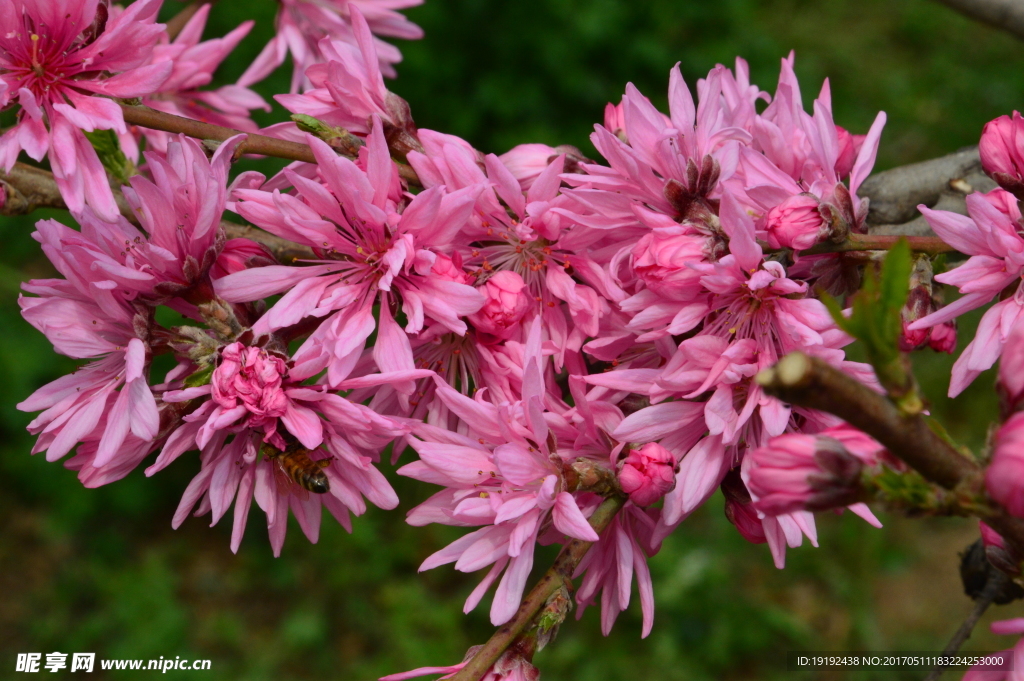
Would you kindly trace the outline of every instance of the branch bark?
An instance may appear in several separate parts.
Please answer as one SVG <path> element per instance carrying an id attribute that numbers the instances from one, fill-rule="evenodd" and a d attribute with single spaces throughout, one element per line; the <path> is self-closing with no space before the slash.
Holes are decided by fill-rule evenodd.
<path id="1" fill-rule="evenodd" d="M 243 134 L 247 135 L 247 139 L 239 148 L 238 154 L 257 154 L 310 163 L 317 163 L 312 151 L 307 145 L 211 124 L 155 110 L 145 106 L 120 103 L 125 121 L 130 124 L 171 133 L 180 133 L 193 138 L 204 140 L 224 141 L 236 135 Z M 396 162 L 400 177 L 410 184 L 420 186 L 419 178 L 411 167 L 405 164 Z"/>
<path id="2" fill-rule="evenodd" d="M 917 205 L 922 204 L 933 206 L 939 201 L 941 195 L 951 189 L 949 182 L 982 172 L 977 146 L 937 158 L 896 168 L 875 174 L 866 179 L 858 191 L 858 196 L 870 198 L 868 223 L 874 225 L 892 225 L 905 223 L 917 216 Z"/>
<path id="3" fill-rule="evenodd" d="M 1008 32 L 1024 40 L 1024 3 L 1020 0 L 938 0 L 943 4 L 970 18 Z"/>
<path id="4" fill-rule="evenodd" d="M 831 413 L 870 435 L 927 479 L 947 489 L 962 491 L 971 496 L 986 500 L 979 509 L 979 515 L 1019 551 L 1024 548 L 1024 520 L 1009 515 L 1005 510 L 984 496 L 983 470 L 975 460 L 966 457 L 930 428 L 922 415 L 904 416 L 890 400 L 822 360 L 796 352 L 786 356 L 773 367 L 758 374 L 756 380 L 767 393 L 788 403 Z"/>
<path id="5" fill-rule="evenodd" d="M 571 583 L 573 573 L 593 543 L 574 539 L 562 549 L 552 566 L 528 594 L 512 619 L 500 627 L 459 672 L 452 677 L 450 681 L 477 681 L 483 677 L 505 650 L 527 631 L 530 625 L 552 595 L 564 584 Z M 624 505 L 625 498 L 618 495 L 605 499 L 589 519 L 590 524 L 599 535 Z"/>

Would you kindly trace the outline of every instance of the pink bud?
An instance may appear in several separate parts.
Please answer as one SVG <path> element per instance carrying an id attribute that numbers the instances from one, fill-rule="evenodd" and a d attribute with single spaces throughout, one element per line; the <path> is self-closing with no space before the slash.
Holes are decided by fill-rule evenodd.
<path id="1" fill-rule="evenodd" d="M 819 202 L 816 197 L 806 194 L 800 194 L 791 197 L 769 210 L 766 224 L 768 243 L 773 248 L 791 248 L 795 250 L 804 250 L 813 246 L 825 235 L 827 226 L 819 210 Z"/>
<path id="2" fill-rule="evenodd" d="M 749 493 L 741 478 L 739 468 L 734 468 L 726 475 L 721 484 L 721 490 L 726 501 L 724 511 L 727 518 L 737 529 L 746 540 L 752 543 L 765 543 L 767 540 L 762 521 L 754 507 Z"/>
<path id="3" fill-rule="evenodd" d="M 506 340 L 514 334 L 521 320 L 530 309 L 531 301 L 522 278 L 518 273 L 511 271 L 499 271 L 489 278 L 481 289 L 487 300 L 479 311 L 469 316 L 469 320 L 479 332 L 490 335 L 499 340 Z"/>
<path id="4" fill-rule="evenodd" d="M 955 351 L 957 344 L 957 333 L 955 320 L 947 322 L 941 323 L 932 328 L 928 344 L 931 349 L 937 352 L 941 352 L 951 354 Z"/>
<path id="5" fill-rule="evenodd" d="M 222 250 L 210 271 L 210 276 L 214 279 L 219 279 L 231 274 L 253 267 L 253 261 L 257 261 L 260 265 L 276 264 L 271 254 L 260 244 L 245 238 L 230 239 L 225 243 Z"/>
<path id="6" fill-rule="evenodd" d="M 675 455 L 657 443 L 647 443 L 640 448 L 631 450 L 621 465 L 619 473 L 619 481 L 623 491 L 627 493 L 635 505 L 643 507 L 652 504 L 674 488 L 677 465 Z"/>
<path id="7" fill-rule="evenodd" d="M 523 191 L 529 190 L 534 181 L 548 166 L 551 158 L 558 155 L 558 151 L 553 147 L 544 144 L 533 143 L 519 145 L 499 156 L 500 160 L 520 184 Z"/>
<path id="8" fill-rule="evenodd" d="M 1024 186 L 1024 121 L 1018 112 L 1014 110 L 1012 118 L 1006 115 L 998 117 L 985 125 L 979 144 L 979 152 L 984 170 L 1003 188 L 1019 196 Z"/>
<path id="9" fill-rule="evenodd" d="M 285 415 L 288 400 L 282 386 L 284 376 L 287 372 L 285 361 L 261 348 L 245 346 L 237 342 L 222 348 L 220 361 L 211 378 L 213 400 L 223 409 L 228 410 L 243 405 L 249 413 L 257 417 L 277 418 Z"/>
<path id="10" fill-rule="evenodd" d="M 820 511 L 849 505 L 859 500 L 861 472 L 865 464 L 870 465 L 877 463 L 883 449 L 876 441 L 843 423 L 816 435 L 792 433 L 774 437 L 767 444 L 748 453 L 742 465 L 756 509 L 772 516 L 800 510 Z"/>
<path id="11" fill-rule="evenodd" d="M 442 254 L 436 254 L 436 258 L 431 268 L 431 274 L 437 278 L 447 281 L 455 282 L 461 284 L 470 284 L 470 278 L 466 272 L 462 269 L 462 260 L 460 254 L 455 253 L 452 258 Z"/>
<path id="12" fill-rule="evenodd" d="M 867 135 L 853 135 L 840 126 L 835 125 L 839 142 L 839 152 L 835 167 L 835 171 L 840 179 L 847 177 L 851 172 L 857 157 Z"/>
<path id="13" fill-rule="evenodd" d="M 661 295 L 675 299 L 685 299 L 700 291 L 700 273 L 687 264 L 703 262 L 708 239 L 702 235 L 679 233 L 672 233 L 667 230 L 658 229 L 644 235 L 632 250 L 634 270 L 650 289 Z"/>
<path id="14" fill-rule="evenodd" d="M 983 522 L 979 520 L 979 528 L 983 544 L 986 548 L 989 547 L 1006 548 L 1005 539 L 989 526 Z"/>
<path id="15" fill-rule="evenodd" d="M 1006 508 L 1010 513 L 1018 517 L 1024 517 L 1024 413 L 1016 413 L 1008 419 L 996 434 L 996 443 L 992 460 L 986 472 L 985 478 L 986 486 L 991 497 Z"/>

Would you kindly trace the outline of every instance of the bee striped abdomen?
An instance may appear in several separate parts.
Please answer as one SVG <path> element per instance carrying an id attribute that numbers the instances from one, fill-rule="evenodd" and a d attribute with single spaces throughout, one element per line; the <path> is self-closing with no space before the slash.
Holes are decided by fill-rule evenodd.
<path id="1" fill-rule="evenodd" d="M 305 450 L 294 450 L 281 453 L 277 458 L 283 470 L 288 477 L 302 488 L 314 493 L 322 494 L 329 492 L 329 482 L 323 468 L 329 461 L 313 461 Z"/>

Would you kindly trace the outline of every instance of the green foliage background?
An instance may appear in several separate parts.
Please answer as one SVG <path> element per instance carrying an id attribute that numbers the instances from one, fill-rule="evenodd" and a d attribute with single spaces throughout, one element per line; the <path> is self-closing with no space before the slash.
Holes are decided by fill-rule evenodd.
<path id="1" fill-rule="evenodd" d="M 311 546 L 293 525 L 280 560 L 272 557 L 258 510 L 237 556 L 228 551 L 229 526 L 194 519 L 172 532 L 169 519 L 199 462 L 187 455 L 152 480 L 139 471 L 105 489 L 87 490 L 62 466 L 29 455 L 28 416 L 14 406 L 40 385 L 74 369 L 17 315 L 18 282 L 53 272 L 30 236 L 33 221 L 58 213 L 0 220 L 0 515 L 0 678 L 12 678 L 16 652 L 96 652 L 100 658 L 210 658 L 212 672 L 169 672 L 165 678 L 259 679 L 368 679 L 418 666 L 452 663 L 491 634 L 485 607 L 465 617 L 460 606 L 477 578 L 445 568 L 418 575 L 421 560 L 460 533 L 446 528 L 408 528 L 403 514 L 431 490 L 390 474 L 403 502 L 398 512 L 368 511 L 350 536 L 332 520 L 325 521 L 319 545 Z M 773 92 L 780 58 L 794 48 L 806 104 L 830 76 L 837 122 L 855 132 L 864 132 L 878 109 L 890 114 L 877 167 L 883 168 L 936 156 L 975 142 L 984 122 L 1021 106 L 1024 81 L 1020 43 L 925 0 L 796 0 L 699 2 L 678 0 L 431 0 L 407 14 L 427 31 L 425 41 L 400 44 L 406 58 L 391 88 L 408 99 L 419 126 L 462 135 L 482 150 L 501 152 L 520 142 L 572 143 L 593 155 L 588 135 L 607 101 L 617 101 L 627 80 L 664 107 L 668 71 L 678 60 L 691 87 L 714 64 L 746 56 L 756 83 Z M 784 670 L 785 650 L 939 650 L 970 607 L 956 576 L 956 553 L 974 538 L 974 524 L 965 520 L 913 521 L 882 515 L 887 528 L 876 531 L 849 514 L 820 518 L 820 548 L 791 549 L 787 569 L 775 571 L 766 547 L 749 545 L 726 522 L 717 496 L 685 523 L 651 562 L 657 597 L 655 633 L 641 641 L 637 603 L 621 616 L 611 638 L 602 639 L 595 610 L 564 626 L 556 642 L 536 657 L 546 680 L 682 679 L 921 678 L 921 672 L 843 673 L 801 676 Z M 953 357 L 920 356 L 918 372 L 935 409 L 956 436 L 978 449 L 995 410 L 989 374 L 952 404 L 943 398 Z M 206 35 L 222 35 L 247 17 L 258 25 L 219 73 L 220 82 L 233 82 L 272 33 L 275 2 L 218 3 Z M 1010 642 L 979 630 L 968 647 L 993 651 Z M 260 87 L 265 96 L 288 89 L 287 66 Z M 984 620 L 1022 614 L 1020 604 L 998 609 Z M 976 314 L 961 327 L 961 348 L 973 336 Z M 163 14 L 170 16 L 181 4 L 169 0 Z M 262 123 L 284 118 L 278 106 Z"/>

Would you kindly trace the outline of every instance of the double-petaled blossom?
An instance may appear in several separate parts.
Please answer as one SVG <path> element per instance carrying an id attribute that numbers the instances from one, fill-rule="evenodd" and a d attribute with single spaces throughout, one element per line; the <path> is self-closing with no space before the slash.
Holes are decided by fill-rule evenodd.
<path id="1" fill-rule="evenodd" d="M 250 110 L 259 109 L 270 111 L 270 106 L 250 88 L 235 84 L 224 85 L 214 90 L 199 90 L 212 81 L 214 72 L 252 28 L 254 21 L 246 21 L 223 37 L 200 41 L 212 5 L 203 4 L 172 41 L 162 41 L 153 51 L 153 63 L 169 62 L 174 65 L 169 75 L 156 91 L 142 98 L 142 103 L 160 111 L 246 132 L 257 132 L 258 126 L 250 118 Z M 132 132 L 146 139 L 148 149 L 165 151 L 172 136 L 166 132 L 145 128 L 133 128 Z M 124 134 L 121 138 L 121 147 L 130 158 L 138 159 L 136 137 Z"/>
<path id="2" fill-rule="evenodd" d="M 271 544 L 276 556 L 284 543 L 289 508 L 310 541 L 317 541 L 322 506 L 327 508 L 346 529 L 351 529 L 349 514 L 361 515 L 365 510 L 364 497 L 381 508 L 394 508 L 399 500 L 385 478 L 373 465 L 385 445 L 409 431 L 404 425 L 318 386 L 305 386 L 291 375 L 291 364 L 281 353 L 236 342 L 223 346 L 203 360 L 212 368 L 209 384 L 164 392 L 163 400 L 168 403 L 187 403 L 190 411 L 168 438 L 155 463 L 146 470 L 148 476 L 164 468 L 186 451 L 199 448 L 202 467 L 185 492 L 172 523 L 177 528 L 198 502 L 197 516 L 211 511 L 214 524 L 235 504 L 231 549 L 238 551 L 252 498 L 266 514 Z M 428 372 L 413 371 L 394 374 L 374 374 L 340 383 L 343 389 L 398 382 L 421 377 Z M 320 471 L 325 477 L 314 486 L 299 483 L 304 474 L 308 479 Z"/>
<path id="3" fill-rule="evenodd" d="M 80 440 L 96 439 L 98 466 L 110 461 L 130 433 L 145 442 L 155 438 L 159 425 L 157 405 L 147 381 L 151 352 L 148 342 L 150 311 L 135 303 L 136 271 L 118 261 L 117 254 L 105 251 L 102 245 L 53 220 L 40 221 L 33 236 L 41 243 L 45 254 L 64 278 L 29 281 L 22 288 L 35 296 L 19 298 L 24 318 L 47 337 L 58 353 L 77 359 L 94 360 L 76 372 L 47 384 L 17 406 L 24 411 L 43 411 L 27 428 L 40 436 L 32 452 L 47 451 L 47 460 L 54 461 L 68 453 Z"/>
<path id="4" fill-rule="evenodd" d="M 113 222 L 119 214 L 102 162 L 84 133 L 110 129 L 121 135 L 128 133 L 121 110 L 114 97 L 140 97 L 156 91 L 172 72 L 172 62 L 150 63 L 156 43 L 163 32 L 163 25 L 154 23 L 162 0 L 138 0 L 123 10 L 111 6 L 107 0 L 53 0 L 49 1 L 1 0 L 0 11 L 0 78 L 7 87 L 2 97 L 21 106 L 17 123 L 0 137 L 0 166 L 10 172 L 21 150 L 38 162 L 47 157 L 64 201 L 73 212 L 80 212 L 87 203 L 103 218 Z"/>
<path id="5" fill-rule="evenodd" d="M 278 94 L 274 98 L 292 113 L 312 116 L 327 125 L 344 129 L 354 134 L 365 135 L 371 131 L 373 115 L 379 116 L 388 129 L 405 129 L 413 126 L 407 102 L 387 90 L 374 51 L 373 37 L 366 21 L 357 9 L 351 13 L 355 42 L 347 42 L 325 38 L 319 47 L 324 61 L 310 66 L 306 72 L 311 87 L 301 94 Z"/>
<path id="6" fill-rule="evenodd" d="M 986 193 L 974 193 L 967 196 L 968 216 L 918 206 L 932 228 L 947 244 L 970 256 L 967 262 L 934 277 L 936 281 L 958 287 L 962 296 L 957 300 L 909 325 L 909 330 L 925 329 L 951 321 L 961 314 L 984 305 L 999 295 L 1002 299 L 986 311 L 979 324 L 975 337 L 954 364 L 948 395 L 954 397 L 964 390 L 980 373 L 990 368 L 1000 356 L 1011 330 L 1024 311 L 1024 288 L 1018 282 L 1024 271 L 1024 239 L 1021 235 L 1022 223 L 1018 200 L 1007 191 L 998 188 Z M 1010 295 L 1006 295 L 1006 288 L 1016 284 Z"/>
<path id="7" fill-rule="evenodd" d="M 743 477 L 754 501 L 754 509 L 773 516 L 800 510 L 821 511 L 846 506 L 876 526 L 881 526 L 864 504 L 858 500 L 861 495 L 861 475 L 864 468 L 877 465 L 883 447 L 861 432 L 843 423 L 815 434 L 789 433 L 772 438 L 768 443 L 747 453 L 742 464 Z"/>
<path id="8" fill-rule="evenodd" d="M 248 85 L 260 81 L 282 64 L 289 52 L 293 61 L 291 91 L 296 92 L 309 82 L 304 78 L 310 66 L 330 60 L 330 56 L 324 49 L 324 39 L 355 45 L 358 40 L 358 21 L 364 17 L 370 31 L 375 35 L 412 40 L 422 38 L 424 31 L 396 11 L 422 4 L 423 0 L 281 0 L 276 22 L 277 32 L 239 81 L 239 85 Z M 371 56 L 383 74 L 392 78 L 396 75 L 393 65 L 401 61 L 401 54 L 398 49 L 378 38 L 373 38 Z"/>
<path id="9" fill-rule="evenodd" d="M 526 347 L 521 400 L 498 404 L 465 396 L 444 384 L 437 386 L 438 395 L 464 424 L 459 433 L 427 425 L 414 425 L 409 442 L 420 459 L 399 469 L 400 474 L 446 487 L 409 513 L 408 522 L 414 525 L 438 523 L 460 526 L 482 526 L 424 560 L 420 571 L 453 562 L 459 571 L 471 572 L 490 566 L 488 573 L 466 601 L 465 612 L 474 609 L 491 585 L 501 576 L 490 610 L 492 624 L 499 625 L 510 619 L 518 607 L 533 563 L 535 543 L 557 541 L 566 536 L 593 542 L 599 538 L 585 518 L 573 493 L 567 490 L 565 467 L 574 460 L 575 429 L 555 412 L 548 411 L 541 346 L 541 323 L 533 322 Z"/>
<path id="10" fill-rule="evenodd" d="M 401 194 L 397 171 L 389 152 L 377 117 L 360 165 L 339 156 L 323 142 L 310 136 L 309 142 L 318 161 L 319 182 L 285 171 L 297 194 L 238 188 L 235 193 L 238 213 L 266 231 L 313 248 L 319 259 L 307 267 L 271 266 L 240 271 L 217 281 L 217 292 L 228 301 L 252 301 L 278 293 L 287 292 L 253 327 L 256 334 L 272 332 L 311 317 L 323 319 L 294 357 L 296 374 L 308 378 L 328 368 L 327 380 L 332 385 L 349 372 L 361 355 L 366 339 L 377 329 L 373 359 L 384 372 L 411 370 L 415 365 L 408 334 L 418 334 L 429 319 L 461 335 L 468 329 L 462 318 L 479 310 L 485 297 L 473 287 L 432 272 L 439 255 L 451 250 L 452 241 L 469 216 L 481 186 L 471 186 L 449 193 L 442 185 L 424 191 L 409 201 Z M 399 305 L 407 320 L 404 330 L 393 319 Z M 380 302 L 379 323 L 374 321 L 373 306 Z M 404 395 L 412 394 L 413 383 L 400 386 Z"/>

